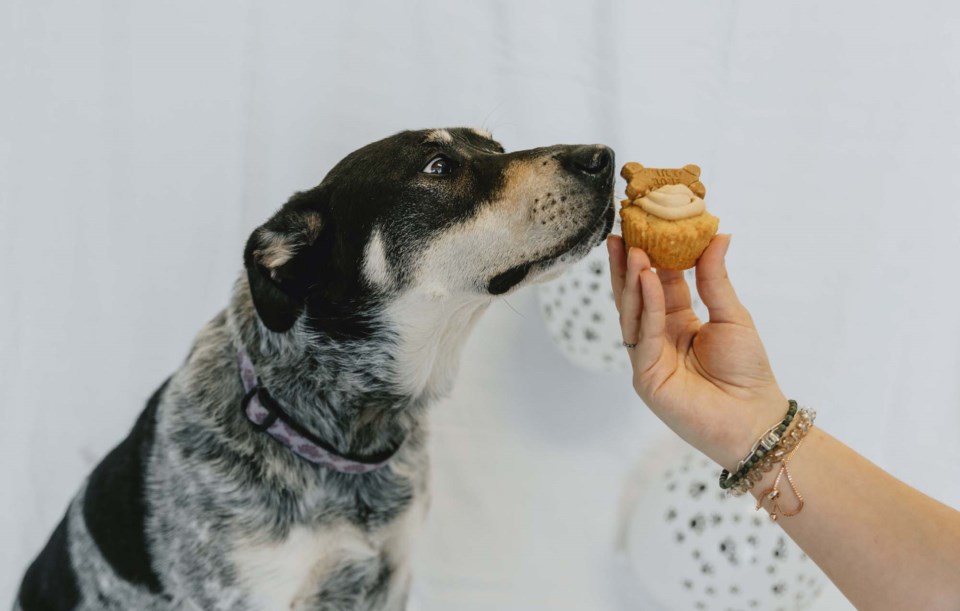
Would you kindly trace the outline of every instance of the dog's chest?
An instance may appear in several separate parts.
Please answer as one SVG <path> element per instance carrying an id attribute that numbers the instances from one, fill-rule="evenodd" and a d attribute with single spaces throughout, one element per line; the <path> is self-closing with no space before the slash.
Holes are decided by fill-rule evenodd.
<path id="1" fill-rule="evenodd" d="M 408 576 L 407 557 L 410 536 L 423 519 L 425 503 L 414 501 L 405 512 L 389 523 L 372 530 L 365 530 L 351 523 L 343 522 L 322 526 L 295 526 L 283 540 L 263 541 L 250 540 L 239 542 L 234 547 L 232 559 L 241 588 L 249 593 L 250 608 L 261 610 L 293 610 L 298 611 L 336 609 L 401 609 Z"/>
<path id="2" fill-rule="evenodd" d="M 343 565 L 362 566 L 374 563 L 378 556 L 378 545 L 355 526 L 344 524 L 318 528 L 295 527 L 284 540 L 259 543 L 251 542 L 239 545 L 234 552 L 233 558 L 240 582 L 250 594 L 253 609 L 293 609 L 308 608 L 307 604 L 335 574 L 338 567 Z"/>

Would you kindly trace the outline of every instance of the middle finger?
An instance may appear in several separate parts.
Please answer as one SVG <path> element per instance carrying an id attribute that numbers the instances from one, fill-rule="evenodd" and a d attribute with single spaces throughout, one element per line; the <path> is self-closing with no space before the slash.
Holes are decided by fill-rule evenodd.
<path id="1" fill-rule="evenodd" d="M 669 270 L 661 270 L 657 269 L 657 274 L 660 279 L 663 288 L 665 300 L 665 312 L 668 316 L 674 313 L 685 310 L 692 309 L 691 293 L 685 279 L 683 271 Z"/>

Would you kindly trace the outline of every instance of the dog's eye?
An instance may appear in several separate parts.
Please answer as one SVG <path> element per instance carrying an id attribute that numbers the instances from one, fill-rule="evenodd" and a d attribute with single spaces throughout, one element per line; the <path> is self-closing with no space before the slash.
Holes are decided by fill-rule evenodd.
<path id="1" fill-rule="evenodd" d="M 420 172 L 427 174 L 440 175 L 450 174 L 455 166 L 453 161 L 442 155 L 438 155 L 429 161 Z"/>

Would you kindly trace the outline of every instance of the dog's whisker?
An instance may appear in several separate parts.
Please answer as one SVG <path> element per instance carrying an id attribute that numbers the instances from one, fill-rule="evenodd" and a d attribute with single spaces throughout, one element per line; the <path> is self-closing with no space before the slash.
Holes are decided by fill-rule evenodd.
<path id="1" fill-rule="evenodd" d="M 503 296 L 501 296 L 500 299 L 510 309 L 515 313 L 522 318 L 527 318 L 518 310 Z"/>

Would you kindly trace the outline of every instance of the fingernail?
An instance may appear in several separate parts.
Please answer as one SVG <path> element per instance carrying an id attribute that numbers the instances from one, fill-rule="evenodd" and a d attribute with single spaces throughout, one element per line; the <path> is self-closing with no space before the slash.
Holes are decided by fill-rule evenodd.
<path id="1" fill-rule="evenodd" d="M 647 264 L 642 252 L 639 248 L 630 248 L 629 253 L 630 267 L 635 271 L 641 272 L 649 266 Z"/>
<path id="2" fill-rule="evenodd" d="M 722 255 L 722 258 L 725 258 L 731 242 L 732 240 L 732 234 L 726 234 L 728 239 L 726 241 Z"/>

